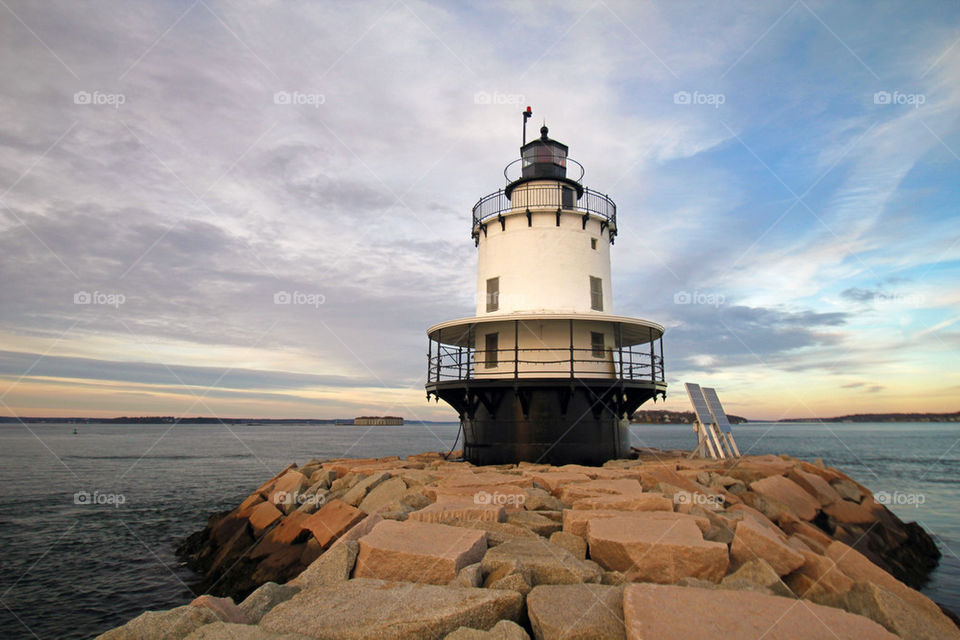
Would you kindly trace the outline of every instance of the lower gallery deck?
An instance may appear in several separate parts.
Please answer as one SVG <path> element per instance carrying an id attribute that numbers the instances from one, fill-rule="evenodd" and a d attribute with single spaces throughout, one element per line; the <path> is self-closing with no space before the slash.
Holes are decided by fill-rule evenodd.
<path id="1" fill-rule="evenodd" d="M 645 321 L 598 314 L 561 315 L 532 315 L 473 318 L 431 327 L 426 393 L 450 404 L 457 411 L 464 428 L 464 456 L 474 464 L 494 464 L 527 461 L 535 462 L 596 464 L 629 454 L 628 418 L 645 400 L 666 394 L 660 326 Z"/>

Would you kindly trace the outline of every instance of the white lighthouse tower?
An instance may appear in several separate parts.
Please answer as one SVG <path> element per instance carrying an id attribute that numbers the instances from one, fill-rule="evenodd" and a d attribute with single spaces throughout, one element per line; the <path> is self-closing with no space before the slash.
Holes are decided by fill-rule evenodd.
<path id="1" fill-rule="evenodd" d="M 583 166 L 568 157 L 568 146 L 549 138 L 545 125 L 539 139 L 521 146 L 521 157 L 505 167 L 506 187 L 479 200 L 473 209 L 472 236 L 478 249 L 478 301 L 475 316 L 430 326 L 426 394 L 446 401 L 458 412 L 464 430 L 464 458 L 478 465 L 529 461 L 596 464 L 629 454 L 628 418 L 645 400 L 666 395 L 662 346 L 663 327 L 652 322 L 612 314 L 610 251 L 617 233 L 617 207 L 609 197 L 582 186 Z"/>

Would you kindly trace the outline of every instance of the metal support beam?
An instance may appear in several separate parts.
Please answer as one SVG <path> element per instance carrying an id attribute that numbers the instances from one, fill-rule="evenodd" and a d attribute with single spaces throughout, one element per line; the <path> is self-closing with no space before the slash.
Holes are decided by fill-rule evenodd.
<path id="1" fill-rule="evenodd" d="M 518 375 L 519 351 L 519 339 L 518 341 L 519 333 L 519 321 L 515 319 L 514 323 L 515 327 L 515 332 L 514 365 L 514 377 L 515 389 L 517 385 Z"/>
<path id="2" fill-rule="evenodd" d="M 661 382 L 665 380 L 665 366 L 663 346 L 663 337 L 661 332 L 659 339 L 660 350 L 661 366 Z"/>
<path id="3" fill-rule="evenodd" d="M 438 384 L 440 380 L 441 368 L 441 362 L 442 358 L 441 354 L 442 346 L 442 329 L 438 329 L 437 336 L 438 345 L 437 356 L 436 377 Z"/>
<path id="4" fill-rule="evenodd" d="M 650 344 L 650 355 L 651 377 L 651 382 L 656 382 L 656 373 L 654 353 L 654 342 L 653 329 L 649 327 L 648 328 Z"/>
<path id="5" fill-rule="evenodd" d="M 433 340 L 430 338 L 428 338 L 428 369 L 427 373 L 428 375 L 427 382 L 428 384 L 432 382 L 431 378 L 432 360 L 432 344 Z M 429 390 L 427 396 L 428 400 L 430 396 Z"/>

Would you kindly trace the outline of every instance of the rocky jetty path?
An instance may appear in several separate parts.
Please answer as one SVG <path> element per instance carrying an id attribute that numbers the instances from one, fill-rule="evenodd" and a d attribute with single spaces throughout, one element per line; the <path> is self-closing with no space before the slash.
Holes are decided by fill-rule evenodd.
<path id="1" fill-rule="evenodd" d="M 194 602 L 171 610 L 147 612 L 99 637 L 105 640 L 162 639 L 216 640 L 397 639 L 432 638 L 453 640 L 594 638 L 661 639 L 960 639 L 960 629 L 940 607 L 915 589 L 939 560 L 937 548 L 920 526 L 904 523 L 875 500 L 870 490 L 835 469 L 785 456 L 751 456 L 735 461 L 688 460 L 682 451 L 643 450 L 638 459 L 610 461 L 602 467 L 525 464 L 478 467 L 431 452 L 406 458 L 313 460 L 300 467 L 293 464 L 252 492 L 234 511 L 216 515 L 178 550 L 205 579 Z"/>

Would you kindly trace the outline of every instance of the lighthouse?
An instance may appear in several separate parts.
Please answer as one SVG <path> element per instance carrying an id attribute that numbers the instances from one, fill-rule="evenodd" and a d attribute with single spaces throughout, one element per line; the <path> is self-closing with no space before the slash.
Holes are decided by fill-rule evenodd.
<path id="1" fill-rule="evenodd" d="M 538 138 L 520 147 L 520 157 L 504 168 L 505 187 L 480 199 L 473 208 L 471 232 L 478 254 L 477 303 L 475 316 L 436 324 L 428 329 L 427 397 L 445 401 L 458 412 L 463 432 L 464 459 L 478 465 L 520 462 L 599 464 L 629 455 L 629 417 L 646 400 L 666 395 L 661 324 L 613 314 L 611 252 L 618 229 L 617 208 L 611 197 L 583 186 L 584 167 L 568 156 L 568 146 L 550 138 L 544 125 Z M 524 126 L 531 112 L 524 111 Z"/>

